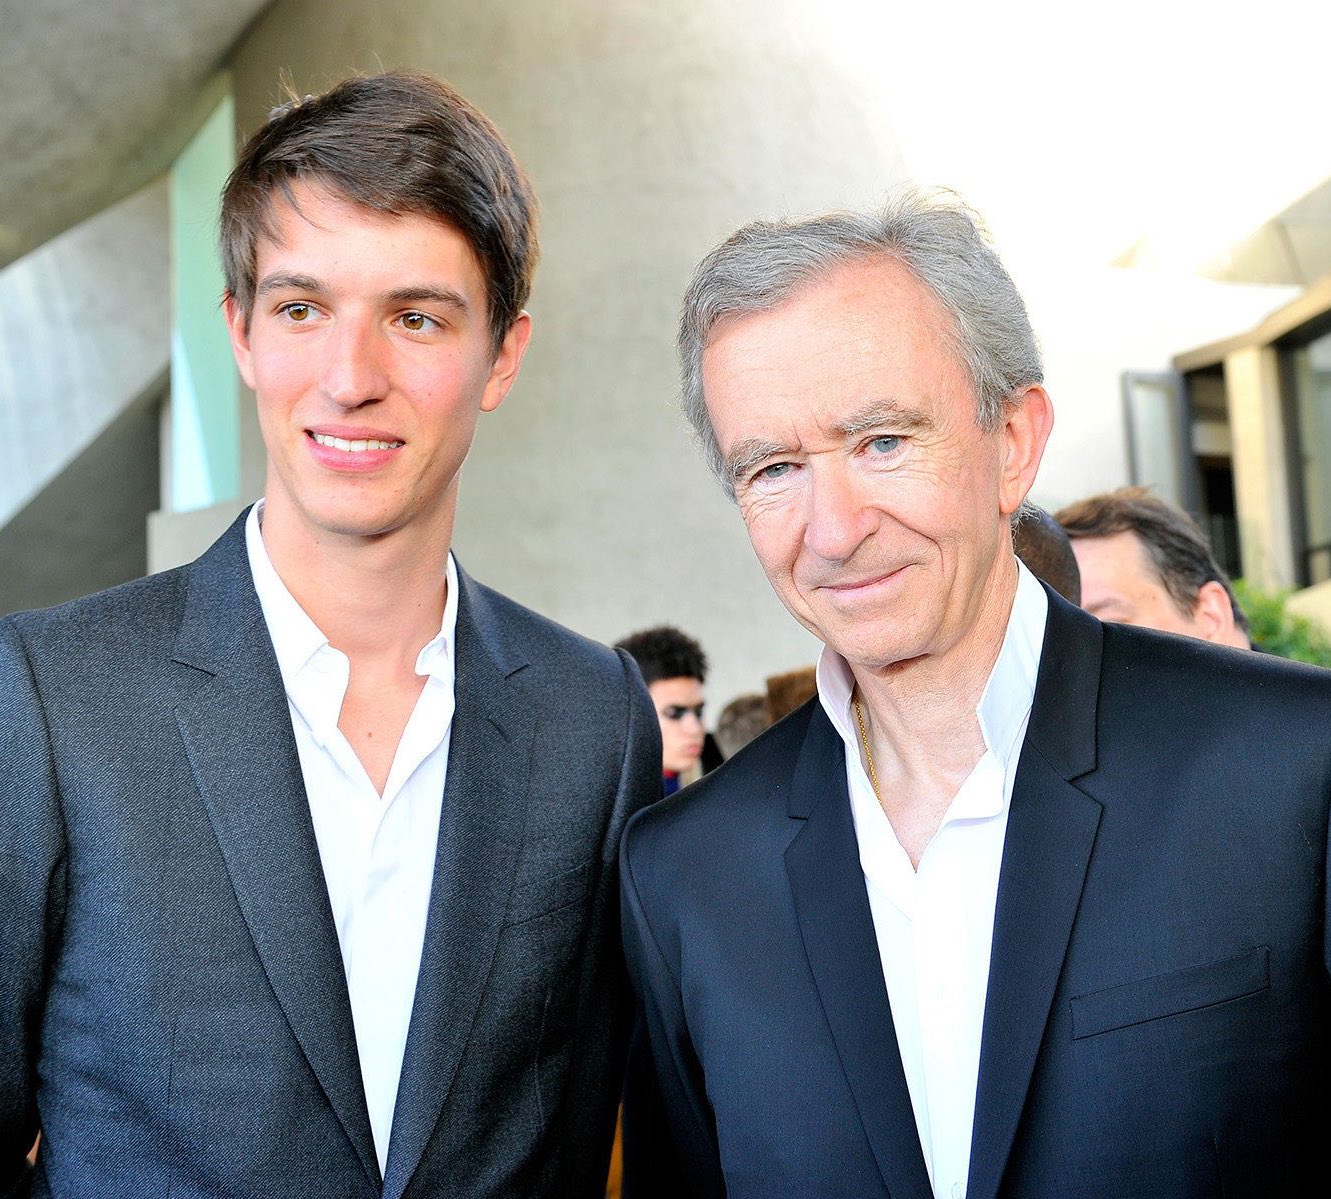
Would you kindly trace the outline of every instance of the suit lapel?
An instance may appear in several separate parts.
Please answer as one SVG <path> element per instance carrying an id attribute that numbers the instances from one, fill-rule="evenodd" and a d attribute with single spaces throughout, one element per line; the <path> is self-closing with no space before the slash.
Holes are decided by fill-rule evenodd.
<path id="1" fill-rule="evenodd" d="M 1101 631 L 1099 623 L 1052 595 L 1033 707 L 1012 796 L 999 882 L 982 1043 L 967 1194 L 973 1199 L 994 1199 L 1013 1144 L 1064 961 L 1100 819 L 1101 806 L 1068 781 L 1095 768 L 1096 697 L 1100 677 Z"/>
<path id="2" fill-rule="evenodd" d="M 459 604 L 456 641 L 456 698 L 437 854 L 420 971 L 396 1104 L 384 1188 L 385 1199 L 400 1196 L 416 1170 L 455 1077 L 493 961 L 522 842 L 532 754 L 533 715 L 515 676 L 526 662 L 515 655 L 484 592 L 459 571 Z"/>
<path id="3" fill-rule="evenodd" d="M 223 856 L 244 919 L 282 1011 L 372 1182 L 379 1181 L 341 956 L 299 762 L 285 692 L 249 571 L 242 516 L 213 548 L 193 566 L 174 659 L 199 671 L 195 692 L 177 706 L 176 717 L 194 777 Z"/>
<path id="4" fill-rule="evenodd" d="M 806 823 L 786 852 L 786 865 L 808 961 L 831 1033 L 870 1145 L 891 1199 L 929 1199 L 931 1192 L 898 1047 L 855 836 L 845 778 L 844 750 L 829 721 L 815 702 L 792 784 L 790 814 Z"/>

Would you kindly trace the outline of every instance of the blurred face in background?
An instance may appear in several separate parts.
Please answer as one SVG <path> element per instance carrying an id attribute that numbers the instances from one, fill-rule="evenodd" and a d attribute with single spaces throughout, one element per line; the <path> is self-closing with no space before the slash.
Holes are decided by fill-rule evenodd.
<path id="1" fill-rule="evenodd" d="M 680 677 L 653 681 L 648 689 L 658 714 L 663 744 L 663 771 L 672 774 L 684 773 L 697 764 L 701 756 L 705 735 L 702 719 L 704 699 L 702 682 L 696 678 Z"/>
<path id="2" fill-rule="evenodd" d="M 1126 531 L 1103 537 L 1075 537 L 1072 542 L 1081 574 L 1083 608 L 1103 621 L 1134 625 L 1249 649 L 1248 637 L 1236 624 L 1229 594 L 1221 584 L 1210 580 L 1201 586 L 1190 611 L 1183 611 L 1167 589 L 1142 540 L 1134 532 Z"/>

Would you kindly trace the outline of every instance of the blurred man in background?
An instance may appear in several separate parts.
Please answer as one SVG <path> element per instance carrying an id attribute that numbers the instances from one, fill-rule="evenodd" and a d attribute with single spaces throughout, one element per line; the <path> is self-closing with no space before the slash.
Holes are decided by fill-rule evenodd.
<path id="1" fill-rule="evenodd" d="M 671 626 L 658 626 L 629 635 L 616 644 L 616 648 L 627 652 L 637 663 L 655 706 L 660 724 L 663 752 L 663 792 L 668 795 L 702 775 L 708 735 L 703 722 L 704 695 L 707 661 L 699 642 Z"/>
<path id="2" fill-rule="evenodd" d="M 1201 529 L 1187 513 L 1141 487 L 1127 487 L 1088 498 L 1061 509 L 1054 517 L 1070 537 L 1081 575 L 1082 607 L 1102 620 L 1178 633 L 1237 648 L 1251 648 L 1247 620 Z"/>

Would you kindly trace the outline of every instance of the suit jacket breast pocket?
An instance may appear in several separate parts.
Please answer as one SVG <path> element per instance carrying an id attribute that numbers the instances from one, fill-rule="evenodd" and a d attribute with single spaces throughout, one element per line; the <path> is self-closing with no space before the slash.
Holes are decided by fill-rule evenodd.
<path id="1" fill-rule="evenodd" d="M 517 879 L 510 897 L 504 925 L 509 928 L 535 920 L 581 903 L 587 896 L 593 879 L 592 863 L 584 862 L 569 868 L 546 871 L 525 870 Z"/>
<path id="2" fill-rule="evenodd" d="M 1071 1008 L 1074 1039 L 1081 1039 L 1162 1018 L 1218 1005 L 1264 991 L 1269 987 L 1269 948 L 1260 945 L 1230 958 L 1108 988 L 1073 998 Z"/>

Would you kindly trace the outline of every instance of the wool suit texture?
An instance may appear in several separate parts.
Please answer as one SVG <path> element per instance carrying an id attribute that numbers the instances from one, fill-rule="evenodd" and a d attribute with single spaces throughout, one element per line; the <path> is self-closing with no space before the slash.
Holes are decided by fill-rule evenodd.
<path id="1" fill-rule="evenodd" d="M 628 1006 L 618 928 L 617 848 L 626 819 L 660 794 L 660 742 L 656 716 L 632 661 L 563 629 L 459 574 L 454 720 L 425 939 L 383 1178 L 374 1152 L 342 963 L 281 678 L 248 569 L 242 518 L 195 564 L 50 610 L 0 621 L 0 1197 L 284 1199 L 545 1196 L 561 1199 L 601 1195 L 620 1082 Z M 44 1145 L 31 1177 L 20 1164 L 40 1122 Z"/>
<path id="2" fill-rule="evenodd" d="M 1095 620 L 1052 594 L 1034 701 L 1014 785 L 999 880 L 970 1161 L 967 1199 L 1255 1199 L 1326 1191 L 1331 1172 L 1324 1145 L 1331 1122 L 1331 957 L 1327 934 L 1328 801 L 1331 794 L 1331 672 Z M 694 787 L 633 819 L 625 835 L 623 874 L 626 949 L 645 1023 L 626 1112 L 625 1195 L 927 1199 L 931 1191 L 896 1039 L 848 800 L 843 743 L 815 699 Z"/>

